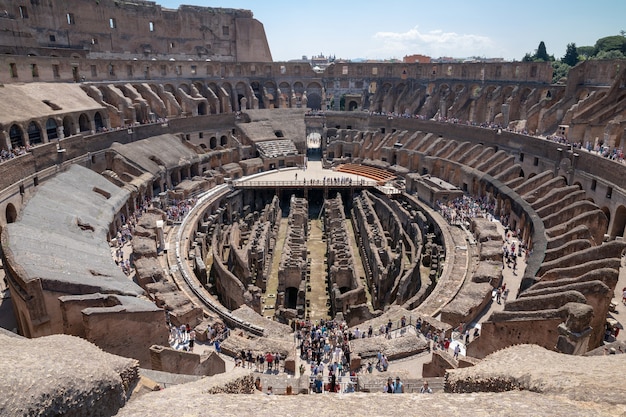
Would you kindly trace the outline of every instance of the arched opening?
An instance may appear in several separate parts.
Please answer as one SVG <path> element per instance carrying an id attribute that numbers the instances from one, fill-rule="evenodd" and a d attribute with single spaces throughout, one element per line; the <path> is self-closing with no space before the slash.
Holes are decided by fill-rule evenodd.
<path id="1" fill-rule="evenodd" d="M 10 223 L 14 223 L 17 219 L 17 211 L 15 207 L 12 203 L 10 203 L 6 206 L 5 215 L 7 224 Z"/>
<path id="2" fill-rule="evenodd" d="M 255 96 L 258 100 L 258 109 L 262 109 L 266 108 L 260 84 L 257 82 L 251 82 L 251 87 Z"/>
<path id="3" fill-rule="evenodd" d="M 209 142 L 210 149 L 215 149 L 217 146 L 217 138 L 214 136 L 212 136 L 209 141 Z"/>
<path id="4" fill-rule="evenodd" d="M 64 137 L 67 137 L 72 136 L 75 132 L 74 124 L 74 120 L 71 117 L 67 116 L 63 118 L 63 129 Z"/>
<path id="5" fill-rule="evenodd" d="M 285 290 L 285 308 L 291 309 L 295 309 L 297 305 L 298 288 L 294 287 L 287 287 Z"/>
<path id="6" fill-rule="evenodd" d="M 205 102 L 201 102 L 198 106 L 198 115 L 206 115 L 207 113 L 207 103 Z"/>
<path id="7" fill-rule="evenodd" d="M 51 140 L 58 139 L 58 136 L 57 123 L 53 118 L 49 118 L 46 122 L 46 133 L 49 141 Z"/>
<path id="8" fill-rule="evenodd" d="M 94 114 L 94 122 L 96 130 L 97 131 L 99 131 L 103 129 L 104 127 L 102 116 L 99 111 Z"/>
<path id="9" fill-rule="evenodd" d="M 348 111 L 354 111 L 358 109 L 358 105 L 356 101 L 350 101 L 348 105 Z"/>
<path id="10" fill-rule="evenodd" d="M 610 224 L 611 219 L 611 215 L 610 210 L 608 207 L 604 206 L 605 207 L 601 207 L 602 212 L 605 214 L 608 220 L 608 223 L 606 224 Z"/>
<path id="11" fill-rule="evenodd" d="M 90 131 L 90 123 L 88 118 L 86 114 L 82 113 L 79 117 L 79 126 L 80 132 Z"/>
<path id="12" fill-rule="evenodd" d="M 626 227 L 626 206 L 620 205 L 615 212 L 615 216 L 611 232 L 611 236 L 618 236 L 625 237 Z"/>
<path id="13" fill-rule="evenodd" d="M 22 130 L 18 125 L 14 124 L 10 127 L 9 134 L 11 146 L 13 149 L 18 148 L 24 146 L 23 134 Z"/>
<path id="14" fill-rule="evenodd" d="M 321 96 L 319 94 L 315 93 L 308 93 L 307 95 L 308 103 L 308 107 L 312 109 L 313 110 L 321 110 L 322 100 Z"/>
<path id="15" fill-rule="evenodd" d="M 222 146 L 224 147 L 228 145 L 228 139 L 226 135 L 222 135 L 220 138 L 220 146 Z"/>
<path id="16" fill-rule="evenodd" d="M 39 126 L 33 121 L 31 121 L 28 126 L 28 132 L 29 144 L 32 145 L 42 144 L 42 139 L 41 130 Z"/>

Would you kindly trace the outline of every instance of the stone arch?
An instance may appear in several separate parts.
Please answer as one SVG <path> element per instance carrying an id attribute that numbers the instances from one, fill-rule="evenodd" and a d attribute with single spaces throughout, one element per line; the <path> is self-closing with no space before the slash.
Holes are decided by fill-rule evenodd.
<path id="1" fill-rule="evenodd" d="M 247 108 L 250 109 L 252 108 L 252 103 L 249 96 L 248 87 L 244 82 L 238 82 L 235 86 L 234 91 L 235 89 L 236 101 L 236 109 L 244 110 Z M 240 108 L 243 97 L 247 100 L 246 108 L 242 108 Z M 256 95 L 258 91 L 254 91 L 254 87 L 252 87 L 255 94 Z M 258 83 L 255 84 L 258 86 Z"/>
<path id="2" fill-rule="evenodd" d="M 49 118 L 46 122 L 46 133 L 49 141 L 51 140 L 58 139 L 58 125 L 55 119 L 53 118 Z"/>
<path id="3" fill-rule="evenodd" d="M 528 99 L 532 93 L 533 90 L 531 88 L 527 87 L 520 92 L 520 101 L 521 103 L 525 103 Z"/>
<path id="4" fill-rule="evenodd" d="M 178 88 L 187 94 L 187 95 L 192 96 L 191 89 L 188 84 L 184 83 L 181 83 Z"/>
<path id="5" fill-rule="evenodd" d="M 90 122 L 88 117 L 86 113 L 81 113 L 79 117 L 79 126 L 80 132 L 90 131 Z"/>
<path id="6" fill-rule="evenodd" d="M 222 96 L 226 94 L 230 101 L 230 109 L 223 109 L 223 112 L 230 111 L 234 111 L 239 110 L 239 106 L 238 99 L 236 92 L 233 87 L 229 82 L 223 82 L 220 87 L 222 91 Z"/>
<path id="7" fill-rule="evenodd" d="M 607 206 L 604 206 L 600 208 L 602 211 L 606 216 L 608 220 L 608 223 L 606 224 L 610 224 L 611 219 L 611 215 L 610 210 Z"/>
<path id="8" fill-rule="evenodd" d="M 265 103 L 267 108 L 278 108 L 277 86 L 276 86 L 275 82 L 271 81 L 266 81 L 263 86 L 263 94 L 267 102 Z"/>
<path id="9" fill-rule="evenodd" d="M 226 135 L 222 135 L 220 138 L 220 146 L 226 147 L 228 144 L 228 137 Z"/>
<path id="10" fill-rule="evenodd" d="M 12 203 L 8 203 L 6 207 L 5 212 L 5 219 L 7 224 L 12 223 L 14 223 L 17 219 L 17 211 L 15 207 Z"/>
<path id="11" fill-rule="evenodd" d="M 207 103 L 204 101 L 203 101 L 198 104 L 198 108 L 197 109 L 198 115 L 206 115 L 207 113 Z"/>
<path id="12" fill-rule="evenodd" d="M 66 137 L 74 135 L 75 131 L 75 124 L 74 119 L 70 116 L 65 116 L 63 119 L 63 127 L 64 137 Z"/>
<path id="13" fill-rule="evenodd" d="M 617 236 L 626 237 L 626 207 L 623 205 L 619 205 L 616 210 L 611 230 L 610 235 L 617 237 Z"/>
<path id="14" fill-rule="evenodd" d="M 34 145 L 41 144 L 43 141 L 42 135 L 41 128 L 37 122 L 33 121 L 31 121 L 28 126 L 27 132 L 28 134 L 28 142 L 30 145 Z"/>
<path id="15" fill-rule="evenodd" d="M 105 127 L 103 118 L 100 112 L 98 111 L 96 111 L 94 115 L 94 122 L 96 131 L 98 131 L 104 128 Z"/>
<path id="16" fill-rule="evenodd" d="M 265 99 L 261 85 L 258 81 L 253 81 L 250 85 L 254 95 L 257 99 L 259 104 L 259 109 L 265 109 L 266 107 Z"/>
<path id="17" fill-rule="evenodd" d="M 22 128 L 20 126 L 16 124 L 12 124 L 9 130 L 9 136 L 12 149 L 13 148 L 18 148 L 24 146 L 25 146 Z"/>
<path id="18" fill-rule="evenodd" d="M 168 83 L 163 85 L 163 89 L 167 92 L 172 94 L 173 95 L 177 94 L 176 93 L 176 90 L 174 86 L 171 84 Z"/>
<path id="19" fill-rule="evenodd" d="M 358 103 L 354 100 L 350 100 L 347 105 L 347 110 L 349 111 L 353 111 L 358 110 Z"/>
<path id="20" fill-rule="evenodd" d="M 217 99 L 216 108 L 212 104 L 211 107 L 211 113 L 214 114 L 225 112 L 225 111 L 226 110 L 221 108 L 220 91 L 219 87 L 214 83 L 209 83 L 206 85 L 207 91 L 207 93 L 212 92 L 213 94 Z"/>
<path id="21" fill-rule="evenodd" d="M 290 103 L 291 95 L 291 87 L 289 83 L 284 81 L 279 84 L 280 95 L 281 93 L 281 99 L 279 99 L 279 102 L 283 102 L 285 107 L 291 107 Z"/>
<path id="22" fill-rule="evenodd" d="M 314 110 L 322 109 L 322 99 L 323 91 L 322 87 L 319 83 L 315 82 L 311 82 L 306 87 L 308 102 L 308 107 Z"/>
<path id="23" fill-rule="evenodd" d="M 214 136 L 212 136 L 209 141 L 209 145 L 210 149 L 215 149 L 217 146 L 217 138 Z"/>
<path id="24" fill-rule="evenodd" d="M 292 102 L 292 107 L 301 107 L 302 103 L 302 97 L 305 91 L 304 85 L 302 82 L 298 81 L 293 84 L 293 87 L 292 92 L 295 98 L 295 102 Z"/>

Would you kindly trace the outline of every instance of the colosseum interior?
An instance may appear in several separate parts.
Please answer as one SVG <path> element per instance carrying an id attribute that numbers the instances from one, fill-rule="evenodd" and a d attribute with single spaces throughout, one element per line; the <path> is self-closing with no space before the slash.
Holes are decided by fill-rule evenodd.
<path id="1" fill-rule="evenodd" d="M 331 319 L 344 323 L 350 336 L 348 367 L 360 371 L 352 380 L 358 392 L 325 396 L 325 411 L 349 416 L 366 406 L 371 415 L 414 414 L 416 407 L 430 414 L 607 416 L 626 415 L 623 378 L 626 366 L 614 353 L 624 351 L 623 335 L 607 336 L 607 323 L 617 326 L 626 309 L 618 295 L 625 284 L 626 164 L 600 153 L 623 148 L 626 137 L 626 63 L 622 61 L 583 61 L 571 70 L 565 84 L 553 84 L 551 64 L 514 62 L 446 64 L 362 63 L 337 62 L 318 73 L 307 64 L 273 61 L 262 24 L 247 10 L 190 6 L 168 9 L 150 1 L 0 1 L 0 97 L 0 227 L 3 285 L 0 356 L 9 370 L 0 383 L 0 415 L 198 415 L 217 406 L 223 415 L 318 415 L 316 395 L 251 396 L 258 372 L 231 364 L 240 351 L 277 352 L 284 358 L 284 373 L 263 379 L 281 394 L 309 394 L 310 369 L 303 370 L 294 328 Z M 200 346 L 212 337 L 207 328 L 229 329 L 219 351 L 181 351 L 171 344 L 171 328 L 190 325 Z M 434 348 L 424 329 L 460 340 L 471 323 L 480 324 L 460 355 Z M 378 393 L 387 376 L 403 375 L 406 393 L 390 408 Z M 446 209 L 462 197 L 488 208 L 484 215 L 453 218 Z M 380 351 L 396 362 L 393 375 L 364 370 Z M 504 234 L 515 238 L 513 269 L 503 257 Z M 397 336 L 358 337 L 358 327 L 382 332 L 388 322 Z M 418 396 L 423 377 L 440 386 L 435 396 Z M 506 278 L 511 293 L 503 306 L 493 298 Z M 412 329 L 419 319 L 423 332 L 405 331 Z"/>

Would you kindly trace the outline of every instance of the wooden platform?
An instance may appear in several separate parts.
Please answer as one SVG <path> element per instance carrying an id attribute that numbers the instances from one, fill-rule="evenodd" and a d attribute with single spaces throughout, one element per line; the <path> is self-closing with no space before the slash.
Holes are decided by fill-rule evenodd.
<path id="1" fill-rule="evenodd" d="M 346 164 L 342 164 L 337 167 L 335 171 L 342 172 L 357 175 L 363 176 L 374 180 L 381 184 L 385 183 L 396 178 L 396 175 L 390 172 L 383 169 L 359 164 L 353 164 L 350 163 Z"/>

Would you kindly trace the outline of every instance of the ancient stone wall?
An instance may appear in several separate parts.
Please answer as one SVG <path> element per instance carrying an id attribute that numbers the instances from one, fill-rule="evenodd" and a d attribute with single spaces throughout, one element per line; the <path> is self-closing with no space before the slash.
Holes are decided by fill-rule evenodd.
<path id="1" fill-rule="evenodd" d="M 299 198 L 293 195 L 290 200 L 287 230 L 280 260 L 278 272 L 278 292 L 283 293 L 284 297 L 283 302 L 292 306 L 284 305 L 282 306 L 288 308 L 293 308 L 304 305 L 305 291 L 305 280 L 307 268 L 307 249 L 306 245 L 308 234 L 308 201 L 303 198 Z M 287 300 L 286 293 L 288 290 L 291 298 Z"/>
<path id="2" fill-rule="evenodd" d="M 154 345 L 150 347 L 151 369 L 166 372 L 179 374 L 194 375 L 211 376 L 226 372 L 226 367 L 225 362 L 217 353 L 212 351 L 207 354 L 199 354 L 191 352 L 181 351 L 158 345 Z"/>
<path id="3" fill-rule="evenodd" d="M 252 12 L 247 10 L 191 6 L 179 6 L 177 10 L 164 8 L 153 2 L 101 0 L 94 4 L 78 1 L 64 2 L 53 0 L 46 3 L 35 2 L 19 5 L 9 1 L 0 1 L 0 6 L 5 12 L 0 21 L 4 28 L 11 28 L 10 34 L 5 30 L 0 38 L 3 53 L 45 55 L 51 54 L 56 55 L 89 56 L 107 59 L 121 55 L 148 58 L 157 56 L 179 58 L 190 56 L 204 60 L 209 58 L 226 61 L 260 62 L 272 60 L 262 24 L 252 17 Z M 70 53 L 62 53 L 65 48 Z"/>
<path id="4" fill-rule="evenodd" d="M 366 296 L 364 287 L 355 270 L 355 258 L 346 227 L 346 218 L 342 198 L 339 193 L 335 198 L 324 200 L 324 228 L 327 238 L 327 248 L 328 278 L 330 282 L 331 290 L 330 294 L 331 308 L 334 314 L 341 312 L 349 324 L 354 318 L 354 312 L 351 311 L 351 307 L 366 303 Z"/>

